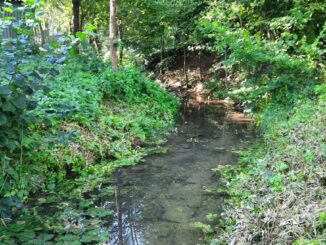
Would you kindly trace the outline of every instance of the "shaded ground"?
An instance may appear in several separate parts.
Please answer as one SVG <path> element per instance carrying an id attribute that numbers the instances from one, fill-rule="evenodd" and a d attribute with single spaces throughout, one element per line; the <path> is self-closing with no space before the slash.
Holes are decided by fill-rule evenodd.
<path id="1" fill-rule="evenodd" d="M 179 97 L 184 97 L 188 94 L 191 93 L 195 94 L 208 95 L 209 91 L 204 88 L 204 82 L 210 78 L 210 70 L 215 63 L 217 59 L 213 54 L 199 54 L 195 52 L 187 52 L 186 56 L 181 55 L 177 56 L 171 64 L 169 69 L 162 74 L 158 70 L 156 73 L 156 77 L 165 88 L 167 90 L 175 93 Z"/>

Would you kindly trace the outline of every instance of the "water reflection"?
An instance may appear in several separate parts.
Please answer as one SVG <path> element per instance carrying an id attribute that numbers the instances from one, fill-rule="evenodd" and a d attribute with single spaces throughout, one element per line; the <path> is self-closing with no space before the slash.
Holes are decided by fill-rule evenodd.
<path id="1" fill-rule="evenodd" d="M 184 102 L 178 128 L 170 137 L 167 143 L 169 149 L 168 153 L 155 155 L 147 158 L 145 164 L 122 170 L 116 173 L 115 186 L 115 200 L 116 212 L 110 232 L 111 236 L 110 244 L 129 245 L 139 244 L 164 245 L 180 245 L 203 244 L 200 232 L 193 228 L 192 223 L 199 221 L 205 221 L 206 214 L 216 212 L 221 208 L 222 197 L 207 194 L 204 190 L 210 187 L 218 187 L 217 178 L 211 170 L 221 164 L 233 164 L 236 160 L 236 156 L 231 152 L 243 148 L 248 140 L 252 142 L 253 134 L 248 125 L 240 120 L 236 121 L 230 120 L 224 106 L 218 105 L 195 105 Z"/>

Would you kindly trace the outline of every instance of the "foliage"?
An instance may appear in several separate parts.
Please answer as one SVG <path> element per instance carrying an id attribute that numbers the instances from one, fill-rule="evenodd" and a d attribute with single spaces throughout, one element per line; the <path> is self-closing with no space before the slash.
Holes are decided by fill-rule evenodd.
<path id="1" fill-rule="evenodd" d="M 268 127 L 264 135 L 264 141 L 243 154 L 237 166 L 226 166 L 219 169 L 223 179 L 222 185 L 226 187 L 218 191 L 226 192 L 230 197 L 226 202 L 225 210 L 222 215 L 218 225 L 216 240 L 221 244 L 227 244 L 233 242 L 243 244 L 285 244 L 289 243 L 302 244 L 323 244 L 325 236 L 323 214 L 325 210 L 325 194 L 323 169 L 325 168 L 326 157 L 325 152 L 325 101 L 321 101 L 317 104 L 311 101 L 298 103 L 288 121 L 289 114 L 276 118 L 268 123 Z"/>
<path id="2" fill-rule="evenodd" d="M 249 2 L 245 1 L 226 1 L 220 0 L 211 4 L 212 8 L 201 20 L 198 25 L 198 31 L 210 38 L 208 45 L 224 58 L 213 68 L 217 71 L 223 69 L 226 75 L 223 79 L 225 84 L 230 84 L 232 91 L 229 95 L 235 100 L 244 102 L 246 107 L 252 111 L 261 111 L 267 103 L 277 103 L 285 105 L 293 105 L 296 100 L 303 96 L 313 96 L 314 85 L 322 82 L 324 66 L 322 62 L 324 51 L 322 41 L 325 34 L 325 19 L 319 14 L 325 10 L 325 5 L 321 3 L 310 3 L 310 1 L 299 1 L 270 4 L 264 1 Z M 305 31 L 312 25 L 314 31 L 309 38 L 304 35 Z"/>
<path id="3" fill-rule="evenodd" d="M 177 103 L 173 97 L 169 95 L 134 68 L 130 68 L 114 73 L 109 65 L 102 64 L 103 68 L 100 73 L 91 73 L 80 66 L 88 66 L 88 62 L 78 62 L 74 59 L 69 59 L 56 77 L 44 81 L 45 85 L 52 90 L 48 94 L 40 91 L 35 95 L 40 104 L 34 111 L 39 117 L 50 121 L 46 124 L 35 124 L 30 126 L 28 144 L 24 145 L 24 161 L 23 176 L 19 183 L 29 183 L 23 187 L 26 193 L 43 191 L 45 197 L 35 200 L 35 207 L 31 210 L 25 209 L 18 211 L 13 210 L 18 216 L 13 223 L 9 222 L 0 235 L 3 242 L 15 241 L 21 243 L 25 236 L 23 233 L 28 231 L 31 240 L 36 244 L 42 241 L 44 234 L 52 242 L 66 244 L 69 240 L 86 244 L 92 241 L 100 242 L 108 239 L 103 230 L 90 228 L 95 223 L 99 226 L 107 223 L 106 217 L 111 215 L 113 207 L 97 208 L 98 198 L 106 194 L 105 189 L 95 195 L 93 201 L 83 197 L 106 183 L 109 175 L 118 167 L 136 164 L 140 159 L 153 150 L 158 139 L 163 136 L 157 132 L 164 131 L 172 125 Z M 67 220 L 77 221 L 80 217 L 84 217 L 83 223 L 88 229 L 71 228 L 67 230 L 63 228 Z M 60 208 L 53 207 L 53 216 L 43 216 L 45 206 L 48 208 L 59 203 Z M 120 89 L 124 90 L 124 96 L 111 93 Z M 147 91 L 137 91 L 138 86 L 147 88 Z M 119 84 L 125 82 L 127 89 Z M 154 146 L 144 148 L 145 144 Z M 121 80 L 111 79 L 118 76 Z"/>
<path id="4" fill-rule="evenodd" d="M 87 38 L 91 33 L 78 33 L 79 39 L 71 41 L 70 37 L 60 37 L 59 42 L 51 41 L 51 45 L 47 44 L 41 47 L 31 41 L 32 31 L 41 23 L 35 17 L 40 6 L 38 1 L 28 1 L 23 7 L 13 10 L 8 5 L 3 11 L 16 11 L 22 12 L 21 20 L 3 16 L 0 23 L 2 28 L 13 28 L 16 32 L 16 38 L 2 40 L 0 57 L 1 65 L 0 106 L 1 132 L 1 176 L 0 189 L 1 193 L 0 206 L 1 221 L 4 225 L 9 223 L 8 229 L 2 229 L 1 242 L 17 242 L 22 243 L 31 240 L 36 243 L 53 240 L 52 235 L 38 233 L 41 220 L 36 216 L 39 211 L 36 207 L 31 213 L 26 209 L 20 209 L 24 201 L 33 193 L 46 192 L 50 198 L 67 199 L 67 193 L 75 192 L 71 204 L 77 199 L 81 201 L 80 193 L 90 192 L 98 185 L 105 182 L 105 177 L 118 167 L 134 164 L 153 149 L 142 146 L 155 144 L 172 123 L 177 106 L 177 101 L 134 68 L 121 69 L 117 74 L 93 52 Z M 63 222 L 62 217 L 60 213 L 48 222 Z M 13 212 L 21 218 L 10 224 L 11 219 Z M 14 229 L 19 236 L 10 234 Z M 70 48 L 76 43 L 80 43 L 78 47 Z M 25 235 L 21 233 L 25 231 L 30 233 Z M 85 240 L 85 244 L 92 240 Z M 60 194 L 56 195 L 60 189 Z"/>
<path id="5" fill-rule="evenodd" d="M 243 155 L 236 167 L 225 166 L 218 169 L 224 181 L 217 192 L 226 192 L 229 196 L 214 236 L 207 235 L 207 240 L 213 244 L 323 244 L 325 236 L 323 218 L 325 199 L 323 167 L 325 169 L 325 83 L 325 49 L 323 41 L 325 37 L 325 3 L 320 1 L 241 1 L 235 0 L 231 1 L 217 0 L 211 3 L 209 11 L 199 20 L 196 34 L 199 38 L 202 33 L 206 38 L 201 37 L 201 42 L 205 42 L 208 49 L 218 54 L 220 58 L 218 63 L 212 68 L 213 78 L 206 84 L 213 94 L 219 97 L 226 94 L 238 103 L 243 105 L 245 112 L 252 114 L 263 133 L 263 141 L 260 145 L 254 146 Z"/>
<path id="6" fill-rule="evenodd" d="M 64 45 L 58 46 L 60 50 L 55 50 L 48 45 L 40 51 L 36 49 L 31 40 L 32 32 L 39 22 L 37 18 L 39 5 L 37 1 L 26 2 L 26 6 L 21 7 L 13 10 L 11 4 L 6 4 L 2 11 L 1 26 L 1 32 L 6 29 L 12 29 L 15 33 L 15 38 L 2 39 L 1 45 L 0 60 L 1 65 L 0 74 L 1 83 L 0 88 L 0 123 L 1 127 L 0 134 L 0 146 L 1 152 L 0 157 L 2 173 L 0 178 L 1 192 L 1 196 L 16 196 L 21 198 L 27 194 L 24 190 L 23 186 L 28 184 L 23 182 L 24 146 L 26 142 L 25 138 L 29 135 L 28 128 L 32 123 L 40 122 L 34 111 L 38 104 L 35 94 L 40 90 L 47 91 L 44 80 L 48 79 L 57 74 L 61 63 L 65 60 L 64 56 L 70 47 Z M 12 13 L 17 12 L 20 18 L 4 15 L 4 12 Z"/>
<path id="7" fill-rule="evenodd" d="M 40 1 L 26 0 L 23 6 L 16 10 L 8 3 L 1 9 L 0 30 L 10 28 L 16 32 L 15 38 L 1 40 L 0 61 L 0 212 L 3 225 L 0 231 L 0 243 L 11 244 L 87 244 L 104 242 L 108 239 L 103 228 L 113 210 L 100 197 L 112 195 L 113 189 L 106 179 L 116 168 L 135 164 L 147 154 L 155 150 L 156 144 L 172 123 L 178 102 L 135 68 L 127 66 L 115 72 L 101 58 L 106 46 L 108 6 L 107 1 L 81 1 L 81 24 L 83 31 L 76 34 L 77 39 L 56 36 L 69 32 L 69 24 L 58 21 L 71 19 L 70 1 L 43 1 L 48 16 L 40 18 Z M 243 155 L 238 165 L 233 167 L 225 166 L 219 168 L 224 186 L 217 192 L 226 192 L 230 197 L 222 217 L 215 214 L 207 215 L 210 223 L 219 222 L 218 228 L 198 222 L 193 225 L 204 231 L 213 244 L 227 243 L 252 244 L 320 244 L 324 242 L 325 218 L 325 130 L 325 43 L 325 3 L 321 1 L 301 0 L 286 1 L 244 0 L 218 1 L 170 0 L 118 1 L 118 39 L 116 44 L 120 53 L 120 63 L 139 61 L 143 65 L 163 71 L 176 56 L 191 50 L 214 52 L 218 57 L 218 63 L 212 68 L 213 78 L 206 84 L 215 97 L 223 98 L 228 96 L 245 106 L 246 112 L 253 113 L 264 134 L 263 141 Z M 49 44 L 39 47 L 36 32 L 44 32 L 44 27 Z M 32 194 L 43 192 L 31 201 L 32 208 L 20 208 Z M 17 10 L 21 19 L 10 17 Z"/>
<path id="8" fill-rule="evenodd" d="M 43 84 L 50 89 L 49 94 L 39 91 L 35 96 L 40 105 L 32 112 L 44 121 L 42 125 L 36 124 L 30 128 L 30 140 L 25 140 L 26 151 L 30 146 L 34 147 L 33 139 L 38 140 L 43 137 L 44 144 L 40 146 L 41 152 L 33 152 L 27 161 L 37 162 L 47 158 L 49 168 L 52 164 L 54 168 L 64 168 L 60 162 L 63 156 L 68 155 L 65 164 L 72 161 L 82 165 L 87 160 L 76 156 L 69 160 L 69 151 L 64 150 L 67 146 L 76 147 L 76 155 L 80 151 L 86 153 L 91 150 L 94 158 L 98 159 L 96 153 L 100 154 L 101 159 L 106 159 L 106 157 L 124 155 L 133 149 L 132 143 L 135 138 L 148 139 L 158 130 L 167 126 L 171 123 L 177 105 L 175 99 L 165 93 L 161 89 L 133 68 L 119 71 L 115 73 L 108 67 L 101 75 L 82 71 L 79 66 L 75 67 L 77 62 L 72 60 L 61 70 L 60 75 L 55 77 L 55 82 L 51 79 L 45 80 Z M 69 144 L 79 144 L 70 142 L 81 139 L 85 146 L 74 146 Z M 142 86 L 148 90 L 144 91 L 137 90 Z M 124 98 L 118 91 L 123 89 Z M 104 93 L 106 103 L 102 104 Z M 121 80 L 111 79 L 118 76 Z M 116 149 L 111 151 L 105 147 Z M 118 111 L 113 113 L 113 108 Z M 118 143 L 121 137 L 122 141 Z M 112 140 L 116 142 L 107 142 Z"/>
<path id="9" fill-rule="evenodd" d="M 135 49 L 149 62 L 159 58 L 158 66 L 163 66 L 164 59 L 174 55 L 174 53 L 192 44 L 191 35 L 195 27 L 195 22 L 199 15 L 199 13 L 205 9 L 207 5 L 206 1 L 181 0 L 167 1 L 146 1 L 125 1 L 121 3 L 118 15 L 120 22 L 120 27 L 124 33 L 122 40 L 126 46 Z"/>
<path id="10" fill-rule="evenodd" d="M 108 219 L 112 214 L 112 207 L 107 204 L 104 200 L 111 196 L 114 191 L 111 187 L 102 187 L 100 193 L 87 195 L 91 196 L 86 201 L 83 197 L 84 193 L 79 193 L 73 189 L 67 189 L 71 192 L 59 192 L 60 195 L 53 194 L 40 197 L 32 200 L 34 207 L 22 210 L 14 223 L 7 224 L 0 232 L 0 241 L 4 244 L 86 244 L 104 242 L 108 240 L 108 231 L 102 227 L 108 223 Z"/>
<path id="11" fill-rule="evenodd" d="M 206 0 L 201 1 L 187 0 L 176 0 L 170 1 L 162 0 L 158 1 L 146 0 L 136 1 L 132 0 L 117 1 L 117 36 L 116 45 L 119 52 L 120 63 L 130 64 L 131 62 L 144 67 L 150 65 L 154 68 L 158 68 L 165 69 L 176 55 L 191 45 L 195 45 L 195 41 L 191 34 L 195 28 L 195 22 L 200 15 L 199 15 L 208 5 Z M 109 5 L 107 1 L 103 0 L 92 1 L 88 0 L 80 0 L 81 8 L 81 27 L 84 32 L 90 24 L 93 28 L 94 35 L 90 40 L 102 55 L 107 51 L 108 41 L 108 21 Z M 47 16 L 44 18 L 46 22 L 55 19 L 55 23 L 49 23 L 48 26 L 55 30 L 59 30 L 63 23 L 55 17 L 58 15 L 68 19 L 71 18 L 71 9 L 66 7 L 72 1 L 64 0 L 62 5 L 56 1 L 46 0 Z M 69 30 L 67 26 L 61 33 L 68 33 Z M 52 16 L 55 12 L 56 16 Z"/>

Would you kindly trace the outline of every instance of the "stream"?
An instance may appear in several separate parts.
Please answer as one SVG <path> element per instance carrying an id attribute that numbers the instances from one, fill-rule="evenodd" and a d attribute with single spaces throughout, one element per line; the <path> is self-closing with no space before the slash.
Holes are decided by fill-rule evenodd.
<path id="1" fill-rule="evenodd" d="M 223 197 L 216 194 L 209 194 L 206 190 L 211 187 L 218 187 L 218 175 L 211 170 L 221 164 L 235 164 L 237 156 L 235 152 L 243 149 L 254 140 L 254 132 L 251 125 L 238 113 L 230 114 L 224 105 L 210 105 L 186 104 L 182 108 L 180 117 L 177 127 L 169 137 L 165 146 L 169 148 L 167 153 L 153 155 L 146 158 L 145 163 L 118 171 L 115 177 L 116 192 L 115 199 L 116 214 L 114 215 L 110 229 L 111 239 L 109 244 L 130 245 L 148 244 L 153 245 L 189 245 L 203 244 L 203 234 L 192 225 L 196 222 L 207 222 L 206 217 L 207 213 L 216 213 L 221 212 L 221 205 L 223 201 Z"/>

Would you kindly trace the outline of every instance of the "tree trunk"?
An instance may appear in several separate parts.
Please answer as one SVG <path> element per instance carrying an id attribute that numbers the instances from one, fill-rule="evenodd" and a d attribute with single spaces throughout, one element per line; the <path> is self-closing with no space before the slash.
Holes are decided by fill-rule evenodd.
<path id="1" fill-rule="evenodd" d="M 160 65 L 160 74 L 163 75 L 165 74 L 164 64 L 165 52 L 165 47 L 164 32 L 163 35 L 161 38 L 161 55 L 160 60 L 161 58 Z"/>
<path id="2" fill-rule="evenodd" d="M 45 40 L 45 35 L 42 24 L 41 22 L 39 25 L 41 40 L 41 45 L 43 46 L 44 45 L 46 41 Z"/>
<path id="3" fill-rule="evenodd" d="M 186 57 L 187 59 L 186 52 L 186 47 L 184 47 L 183 50 L 183 67 L 185 79 L 186 84 L 187 88 L 191 87 L 189 85 L 188 73 L 187 68 L 187 62 Z"/>
<path id="4" fill-rule="evenodd" d="M 73 33 L 76 38 L 76 34 L 79 30 L 80 32 L 80 0 L 72 0 L 73 8 Z"/>
<path id="5" fill-rule="evenodd" d="M 82 30 L 84 29 L 84 17 L 85 19 L 84 14 L 81 7 L 80 12 L 80 20 L 79 29 Z"/>
<path id="6" fill-rule="evenodd" d="M 118 68 L 117 62 L 115 42 L 116 36 L 116 0 L 110 0 L 110 23 L 109 30 L 110 34 L 109 38 L 110 48 L 110 55 L 112 66 L 112 68 L 116 71 Z"/>
<path id="7" fill-rule="evenodd" d="M 123 54 L 124 50 L 124 47 L 122 43 L 123 37 L 124 37 L 123 34 L 124 34 L 122 26 L 120 26 L 122 25 L 118 26 L 119 32 L 119 37 L 121 44 L 120 42 L 119 55 L 119 62 L 120 66 L 123 66 L 123 58 L 124 52 Z"/>
<path id="8" fill-rule="evenodd" d="M 200 81 L 202 84 L 203 80 L 203 71 L 201 59 L 201 54 L 200 50 L 198 55 L 199 61 L 199 69 Z"/>
<path id="9" fill-rule="evenodd" d="M 98 52 L 101 52 L 102 50 L 102 44 L 98 34 L 98 30 L 100 29 L 100 26 L 98 25 L 96 30 L 95 31 L 96 34 L 95 39 L 96 44 Z"/>

